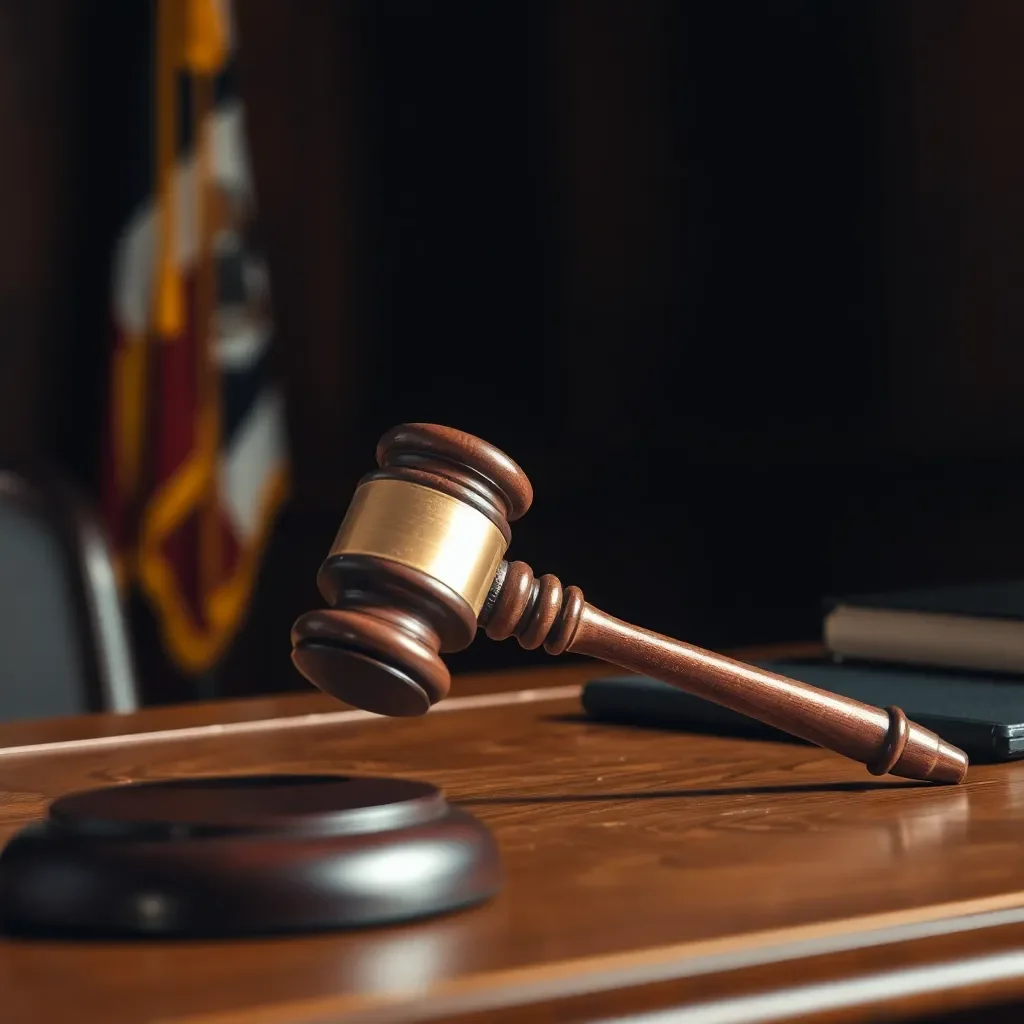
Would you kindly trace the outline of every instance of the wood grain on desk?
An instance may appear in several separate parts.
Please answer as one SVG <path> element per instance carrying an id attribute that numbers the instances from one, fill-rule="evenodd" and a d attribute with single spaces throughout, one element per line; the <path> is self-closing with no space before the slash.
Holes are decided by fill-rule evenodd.
<path id="1" fill-rule="evenodd" d="M 220 701 L 199 702 L 145 709 L 131 713 L 97 713 L 14 722 L 0 722 L 0 749 L 12 746 L 58 742 L 84 738 L 121 736 L 136 733 L 192 728 L 206 724 L 242 723 L 336 712 L 345 705 L 310 686 L 309 692 Z M 511 670 L 459 675 L 453 678 L 451 693 L 453 697 L 499 692 L 524 688 L 545 688 L 582 683 L 597 676 L 622 674 L 621 670 L 586 659 L 562 658 L 548 666 L 522 671 Z M 781 646 L 747 648 L 733 655 L 752 661 L 773 657 L 815 656 L 822 650 L 819 644 L 801 643 Z"/>
<path id="2" fill-rule="evenodd" d="M 252 722 L 335 712 L 347 706 L 310 686 L 309 693 L 295 693 L 220 701 L 199 702 L 144 709 L 133 713 L 97 713 L 13 722 L 0 722 L 0 750 L 6 747 L 191 728 L 204 725 Z M 582 683 L 599 675 L 615 674 L 616 670 L 586 660 L 531 670 L 527 675 L 520 670 L 472 674 L 454 677 L 451 693 L 455 697 L 505 691 L 524 687 L 543 688 Z"/>
<path id="3" fill-rule="evenodd" d="M 48 800 L 71 790 L 128 781 L 214 773 L 331 771 L 390 774 L 432 781 L 495 829 L 509 878 L 505 892 L 489 906 L 443 919 L 377 931 L 230 942 L 166 943 L 0 941 L 0 1020 L 252 1022 L 427 1019 L 580 1020 L 669 1006 L 730 1008 L 735 1020 L 766 1020 L 774 998 L 788 999 L 785 1019 L 797 1019 L 799 1008 L 831 1020 L 883 1005 L 896 1015 L 1024 994 L 1024 774 L 1015 766 L 975 767 L 958 789 L 870 778 L 859 765 L 814 747 L 715 738 L 595 724 L 579 718 L 579 700 L 564 688 L 601 671 L 585 665 L 479 682 L 420 721 L 339 716 L 330 702 L 300 722 L 211 735 L 180 710 L 144 713 L 172 727 L 122 743 L 76 743 L 0 755 L 0 841 L 43 812 Z M 496 696 L 512 685 L 536 692 Z"/>

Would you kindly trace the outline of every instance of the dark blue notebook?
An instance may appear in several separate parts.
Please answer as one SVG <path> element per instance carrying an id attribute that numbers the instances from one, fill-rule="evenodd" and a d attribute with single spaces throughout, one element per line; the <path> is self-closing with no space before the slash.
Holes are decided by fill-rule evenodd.
<path id="1" fill-rule="evenodd" d="M 889 666 L 838 664 L 825 660 L 759 662 L 761 668 L 879 707 L 899 705 L 909 718 L 963 749 L 973 762 L 1008 760 L 1024 756 L 1024 684 L 1000 676 L 958 673 Z M 589 681 L 582 690 L 583 709 L 594 719 L 618 724 L 764 739 L 794 741 L 788 735 L 748 717 L 689 694 L 669 684 L 638 676 L 624 676 Z"/>

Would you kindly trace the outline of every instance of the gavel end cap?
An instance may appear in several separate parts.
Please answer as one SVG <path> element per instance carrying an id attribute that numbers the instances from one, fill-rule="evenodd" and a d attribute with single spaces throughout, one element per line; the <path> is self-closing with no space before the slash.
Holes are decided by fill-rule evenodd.
<path id="1" fill-rule="evenodd" d="M 927 780 L 933 782 L 957 784 L 961 783 L 966 776 L 969 765 L 969 761 L 965 752 L 943 740 L 939 739 L 935 763 L 928 775 Z"/>
<path id="2" fill-rule="evenodd" d="M 303 642 L 292 650 L 292 662 L 304 677 L 320 689 L 341 701 L 361 710 L 392 717 L 415 717 L 425 714 L 432 703 L 423 687 L 401 670 L 367 654 L 323 643 Z"/>

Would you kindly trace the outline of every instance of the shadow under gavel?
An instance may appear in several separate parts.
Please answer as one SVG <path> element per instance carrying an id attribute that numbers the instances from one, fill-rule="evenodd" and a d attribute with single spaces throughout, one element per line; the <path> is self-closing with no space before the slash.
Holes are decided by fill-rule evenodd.
<path id="1" fill-rule="evenodd" d="M 385 433 L 377 447 L 378 468 L 359 483 L 330 553 L 318 572 L 318 588 L 331 608 L 307 612 L 292 627 L 293 663 L 315 686 L 358 708 L 390 716 L 419 716 L 447 695 L 451 676 L 439 654 L 467 648 L 480 628 L 495 641 L 515 636 L 524 648 L 585 655 L 657 679 L 865 764 L 871 773 L 944 783 L 961 783 L 968 768 L 967 754 L 907 718 L 899 708 L 880 709 L 725 657 L 627 623 L 588 604 L 577 586 L 564 587 L 553 574 L 536 578 L 527 563 L 504 560 L 511 538 L 509 523 L 525 515 L 533 500 L 532 486 L 522 469 L 500 450 L 471 435 L 435 424 L 406 424 Z"/>

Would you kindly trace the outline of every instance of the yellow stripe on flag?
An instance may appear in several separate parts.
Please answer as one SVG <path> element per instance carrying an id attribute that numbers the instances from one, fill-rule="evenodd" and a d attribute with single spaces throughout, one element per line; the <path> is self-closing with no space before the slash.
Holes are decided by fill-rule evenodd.
<path id="1" fill-rule="evenodd" d="M 194 74 L 211 76 L 217 74 L 225 65 L 228 55 L 228 35 L 220 3 L 215 0 L 185 0 L 185 33 L 183 62 L 186 69 Z"/>
<path id="2" fill-rule="evenodd" d="M 139 576 L 144 592 L 160 614 L 160 626 L 165 647 L 181 668 L 188 672 L 197 673 L 207 670 L 224 654 L 247 613 L 259 567 L 276 517 L 289 492 L 289 474 L 286 465 L 276 467 L 265 482 L 261 496 L 257 532 L 241 549 L 234 574 L 204 598 L 207 623 L 205 627 L 195 622 L 188 610 L 188 604 L 180 590 L 174 570 L 164 555 L 163 542 L 197 509 L 203 490 L 203 480 L 209 468 L 202 453 L 197 453 L 165 487 L 148 508 L 143 527 L 139 569 Z"/>
<path id="3" fill-rule="evenodd" d="M 156 333 L 164 342 L 180 337 L 185 322 L 185 305 L 182 284 L 176 262 L 174 174 L 177 144 L 177 79 L 183 55 L 184 39 L 183 7 L 181 0 L 159 0 L 157 35 L 156 102 L 156 189 L 158 200 L 158 227 L 157 274 L 152 315 Z"/>

